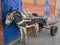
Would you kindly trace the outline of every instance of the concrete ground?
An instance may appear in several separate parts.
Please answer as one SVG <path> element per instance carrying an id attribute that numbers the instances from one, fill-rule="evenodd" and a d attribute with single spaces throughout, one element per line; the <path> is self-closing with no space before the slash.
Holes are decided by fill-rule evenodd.
<path id="1" fill-rule="evenodd" d="M 57 25 L 58 25 L 58 33 L 56 34 L 56 36 L 52 36 L 50 35 L 50 30 L 44 30 L 39 33 L 38 33 L 38 37 L 36 38 L 34 36 L 30 36 L 28 37 L 28 45 L 60 45 L 60 20 L 59 20 L 59 23 Z M 22 44 L 20 44 L 20 42 L 17 42 L 16 44 L 13 45 L 22 45 Z M 60 18 L 59 18 L 60 19 Z"/>

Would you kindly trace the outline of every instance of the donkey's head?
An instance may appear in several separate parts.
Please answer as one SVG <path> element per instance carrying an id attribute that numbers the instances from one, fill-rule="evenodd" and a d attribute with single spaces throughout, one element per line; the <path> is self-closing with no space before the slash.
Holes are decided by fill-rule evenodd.
<path id="1" fill-rule="evenodd" d="M 13 13 L 15 13 L 15 11 L 9 10 L 9 11 L 6 16 L 5 25 L 8 26 L 11 22 L 12 24 L 12 22 L 14 18 L 13 17 Z"/>

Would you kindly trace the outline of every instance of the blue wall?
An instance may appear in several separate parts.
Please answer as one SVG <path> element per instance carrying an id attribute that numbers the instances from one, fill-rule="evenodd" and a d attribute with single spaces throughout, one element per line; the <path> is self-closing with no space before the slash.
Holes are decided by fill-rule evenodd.
<path id="1" fill-rule="evenodd" d="M 21 12 L 22 8 L 22 0 L 5 0 L 6 6 L 6 8 L 4 8 L 4 2 L 2 2 L 2 22 L 4 34 L 4 41 L 5 45 L 8 45 L 6 44 L 10 43 L 16 39 L 20 37 L 20 33 L 19 29 L 14 22 L 14 20 L 6 29 L 5 26 L 5 18 L 7 13 L 12 6 L 12 10 L 18 9 L 16 10 L 20 12 Z"/>
<path id="2" fill-rule="evenodd" d="M 44 16 L 50 16 L 50 0 L 44 0 Z"/>

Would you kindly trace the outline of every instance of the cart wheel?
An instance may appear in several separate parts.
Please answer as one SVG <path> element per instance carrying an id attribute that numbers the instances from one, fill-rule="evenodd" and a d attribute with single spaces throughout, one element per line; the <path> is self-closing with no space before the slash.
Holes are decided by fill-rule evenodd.
<path id="1" fill-rule="evenodd" d="M 55 36 L 57 32 L 58 28 L 59 27 L 55 27 L 51 26 L 51 32 L 50 30 L 51 36 Z"/>

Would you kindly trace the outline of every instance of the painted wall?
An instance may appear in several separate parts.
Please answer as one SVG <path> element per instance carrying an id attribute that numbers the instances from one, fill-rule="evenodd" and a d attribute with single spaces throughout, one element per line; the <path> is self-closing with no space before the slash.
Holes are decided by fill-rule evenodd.
<path id="1" fill-rule="evenodd" d="M 38 16 L 44 15 L 44 0 L 37 0 L 37 4 L 35 6 L 34 4 L 34 0 L 22 0 L 22 5 L 23 9 L 30 11 L 32 13 L 38 13 L 40 15 Z M 55 11 L 56 7 L 55 9 L 56 5 L 56 0 L 50 0 L 50 15 L 56 14 L 55 13 Z"/>
<path id="2" fill-rule="evenodd" d="M 56 15 L 59 15 L 60 17 L 60 0 L 56 0 Z"/>
<path id="3" fill-rule="evenodd" d="M 4 37 L 3 33 L 2 24 L 2 17 L 1 6 L 1 0 L 0 1 L 0 45 L 4 45 L 4 38 L 3 35 Z"/>
<path id="4" fill-rule="evenodd" d="M 30 11 L 32 13 L 38 13 L 39 15 L 43 15 L 44 13 L 44 7 L 43 9 L 44 5 L 44 0 L 37 0 L 37 4 L 35 6 L 34 4 L 34 0 L 28 0 L 30 1 L 26 0 L 22 0 L 22 5 L 23 9 Z M 40 2 L 40 3 L 39 4 L 39 2 Z"/>
<path id="5" fill-rule="evenodd" d="M 56 0 L 50 0 L 50 15 L 55 15 L 56 7 Z"/>

